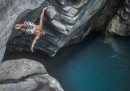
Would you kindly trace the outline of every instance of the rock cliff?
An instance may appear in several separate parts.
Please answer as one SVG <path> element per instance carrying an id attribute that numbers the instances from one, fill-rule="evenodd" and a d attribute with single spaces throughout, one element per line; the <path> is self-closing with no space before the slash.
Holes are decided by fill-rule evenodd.
<path id="1" fill-rule="evenodd" d="M 40 7 L 42 7 L 42 5 L 44 2 L 44 0 L 0 0 L 0 64 L 0 91 L 63 91 L 62 87 L 60 86 L 59 82 L 49 75 L 43 65 L 35 61 L 27 59 L 12 60 L 8 60 L 1 63 L 2 60 L 6 49 L 6 45 L 8 41 L 11 37 L 10 36 L 12 32 L 12 34 L 14 33 L 12 30 L 14 25 L 16 21 L 22 19 L 20 15 L 21 15 L 25 12 L 29 12 L 35 10 Z M 12 37 L 13 38 L 18 35 L 19 35 L 19 32 L 13 35 L 16 35 Z"/>
<path id="2" fill-rule="evenodd" d="M 39 8 L 31 10 L 27 10 L 20 14 L 19 16 L 13 24 L 19 23 L 23 23 L 26 20 L 30 21 L 36 24 L 38 24 L 39 20 L 39 17 L 41 13 L 41 11 L 44 6 L 48 6 L 48 8 L 46 12 L 45 13 L 43 28 L 43 31 L 45 31 L 48 33 L 43 37 L 41 38 L 35 47 L 35 50 L 39 50 L 48 55 L 53 56 L 56 54 L 59 49 L 66 45 L 69 45 L 80 41 L 88 35 L 91 31 L 96 30 L 105 30 L 106 27 L 109 20 L 113 17 L 115 13 L 118 9 L 122 0 L 114 1 L 116 0 L 45 0 L 45 1 Z M 22 33 L 17 31 L 13 29 L 12 32 L 13 30 L 8 46 L 9 44 L 9 49 L 14 49 L 22 51 L 24 50 L 26 51 L 29 49 L 33 39 L 33 36 L 27 36 Z"/>

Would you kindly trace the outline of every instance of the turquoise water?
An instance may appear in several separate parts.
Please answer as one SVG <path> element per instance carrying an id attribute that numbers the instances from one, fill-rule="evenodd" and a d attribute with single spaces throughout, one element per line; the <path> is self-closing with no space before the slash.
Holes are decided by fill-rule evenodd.
<path id="1" fill-rule="evenodd" d="M 66 47 L 60 50 L 54 58 L 51 58 L 40 53 L 35 53 L 31 54 L 27 53 L 9 53 L 8 52 L 4 59 L 15 59 L 24 57 L 25 58 L 29 58 L 37 60 L 45 65 L 46 69 L 47 69 L 49 74 L 56 78 L 61 84 L 64 90 L 67 91 L 130 91 L 130 37 L 119 37 L 112 39 L 108 42 L 104 44 L 104 37 L 105 36 L 92 34 L 89 36 L 81 42 L 77 44 Z"/>

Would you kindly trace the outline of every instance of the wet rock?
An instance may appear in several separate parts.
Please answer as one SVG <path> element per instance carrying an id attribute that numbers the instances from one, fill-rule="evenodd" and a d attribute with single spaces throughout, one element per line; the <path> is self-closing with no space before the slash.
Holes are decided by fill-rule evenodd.
<path id="1" fill-rule="evenodd" d="M 47 74 L 46 70 L 43 65 L 35 61 L 34 61 L 27 59 L 21 59 L 17 60 L 10 60 L 6 61 L 1 64 L 0 65 L 0 91 L 63 91 L 63 90 L 58 81 L 54 78 Z"/>

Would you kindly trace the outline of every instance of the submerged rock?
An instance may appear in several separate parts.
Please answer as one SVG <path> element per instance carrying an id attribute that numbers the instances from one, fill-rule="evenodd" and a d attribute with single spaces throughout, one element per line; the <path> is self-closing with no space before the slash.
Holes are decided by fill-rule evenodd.
<path id="1" fill-rule="evenodd" d="M 1 64 L 0 65 L 0 91 L 63 91 L 63 90 L 58 81 L 54 78 L 47 74 L 46 70 L 43 65 L 35 61 L 34 61 L 27 59 L 21 59 L 17 60 L 10 60 L 6 61 Z"/>

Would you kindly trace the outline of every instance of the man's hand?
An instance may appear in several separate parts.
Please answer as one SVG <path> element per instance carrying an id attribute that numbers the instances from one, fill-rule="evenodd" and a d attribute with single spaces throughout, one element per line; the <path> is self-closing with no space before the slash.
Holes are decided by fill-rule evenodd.
<path id="1" fill-rule="evenodd" d="M 32 46 L 30 49 L 31 52 L 34 52 L 34 50 Z"/>
<path id="2" fill-rule="evenodd" d="M 43 10 L 44 11 L 48 8 L 46 7 L 44 7 Z"/>
<path id="3" fill-rule="evenodd" d="M 32 43 L 30 50 L 31 52 L 35 52 L 34 51 L 33 49 L 38 40 L 39 38 L 40 40 L 40 35 L 39 35 L 35 37 Z"/>

